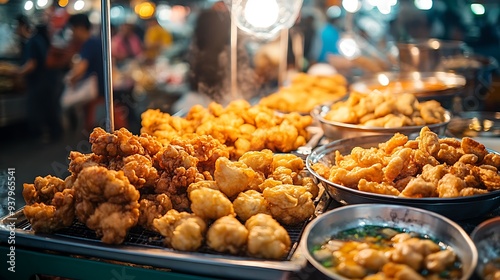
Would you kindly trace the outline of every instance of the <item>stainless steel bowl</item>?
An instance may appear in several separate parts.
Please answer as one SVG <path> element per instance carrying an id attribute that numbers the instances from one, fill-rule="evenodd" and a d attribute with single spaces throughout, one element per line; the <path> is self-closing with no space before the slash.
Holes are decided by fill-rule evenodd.
<path id="1" fill-rule="evenodd" d="M 300 244 L 302 252 L 311 264 L 327 276 L 333 279 L 347 279 L 323 267 L 321 263 L 317 262 L 311 254 L 313 247 L 323 243 L 331 238 L 331 236 L 343 230 L 364 225 L 374 225 L 403 228 L 419 233 L 426 234 L 450 246 L 461 260 L 463 264 L 463 276 L 461 279 L 469 279 L 473 273 L 477 263 L 478 254 L 473 242 L 464 230 L 454 222 L 447 218 L 432 212 L 416 208 L 398 205 L 378 204 L 357 204 L 359 205 L 343 206 L 322 214 L 308 224 L 303 234 Z"/>
<path id="2" fill-rule="evenodd" d="M 479 276 L 484 278 L 484 268 L 486 264 L 492 261 L 496 261 L 497 265 L 500 264 L 500 217 L 496 217 L 485 221 L 476 227 L 471 234 L 471 238 L 475 244 L 478 251 L 478 262 L 477 266 L 476 271 Z"/>
<path id="3" fill-rule="evenodd" d="M 403 205 L 421 208 L 439 213 L 455 220 L 463 220 L 483 216 L 500 207 L 500 190 L 495 191 L 484 194 L 465 197 L 449 198 L 409 198 L 371 193 L 358 190 L 343 186 L 332 182 L 318 174 L 312 169 L 312 165 L 320 161 L 328 166 L 335 161 L 335 151 L 337 150 L 344 155 L 350 153 L 354 147 L 360 147 L 364 148 L 377 147 L 379 143 L 385 142 L 390 139 L 393 135 L 373 135 L 355 138 L 345 139 L 334 141 L 313 150 L 306 160 L 306 167 L 313 176 L 322 183 L 330 196 L 337 201 L 343 204 L 380 203 Z"/>
<path id="4" fill-rule="evenodd" d="M 358 137 L 363 136 L 384 134 L 393 135 L 397 132 L 404 134 L 410 137 L 418 135 L 423 126 L 408 126 L 396 128 L 371 127 L 359 125 L 349 124 L 327 120 L 323 117 L 330 111 L 330 105 L 318 105 L 311 112 L 311 114 L 315 120 L 319 123 L 324 132 L 325 137 L 332 140 Z M 441 136 L 445 134 L 447 125 L 451 119 L 452 115 L 449 111 L 446 111 L 445 116 L 445 122 L 436 124 L 427 125 L 432 131 Z"/>

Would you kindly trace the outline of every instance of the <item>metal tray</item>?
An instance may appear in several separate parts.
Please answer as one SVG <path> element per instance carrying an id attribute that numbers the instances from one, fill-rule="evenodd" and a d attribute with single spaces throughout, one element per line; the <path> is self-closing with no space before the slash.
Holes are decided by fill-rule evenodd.
<path id="1" fill-rule="evenodd" d="M 342 154 L 346 154 L 350 153 L 353 147 L 360 147 L 364 148 L 377 147 L 379 143 L 384 142 L 390 139 L 393 135 L 373 135 L 340 140 L 331 142 L 312 151 L 306 161 L 306 167 L 313 176 L 322 183 L 324 187 L 332 198 L 343 204 L 378 203 L 394 204 L 410 206 L 428 210 L 441 214 L 455 220 L 465 220 L 480 217 L 490 213 L 500 207 L 500 190 L 495 191 L 485 194 L 465 197 L 449 198 L 410 198 L 370 193 L 347 187 L 334 183 L 316 173 L 312 168 L 312 165 L 318 162 L 322 162 L 328 165 L 335 161 L 335 151 L 337 150 Z"/>
<path id="2" fill-rule="evenodd" d="M 64 228 L 52 234 L 36 234 L 31 229 L 31 225 L 24 215 L 22 207 L 16 212 L 0 219 L 0 238 L 6 240 L 11 233 L 10 223 L 15 221 L 16 246 L 22 246 L 85 256 L 94 257 L 162 268 L 167 268 L 177 272 L 232 279 L 284 279 L 289 273 L 299 271 L 307 265 L 307 260 L 302 256 L 297 248 L 303 231 L 310 220 L 324 211 L 329 204 L 330 198 L 323 190 L 316 200 L 316 214 L 304 223 L 294 226 L 286 226 L 292 242 L 292 246 L 288 255 L 283 259 L 279 261 L 254 258 L 245 256 L 224 255 L 210 249 L 205 245 L 197 252 L 183 252 L 163 247 L 163 237 L 157 233 L 137 227 L 130 230 L 122 245 L 110 245 L 102 243 L 92 230 L 88 229 L 84 224 L 76 221 L 68 228 Z"/>

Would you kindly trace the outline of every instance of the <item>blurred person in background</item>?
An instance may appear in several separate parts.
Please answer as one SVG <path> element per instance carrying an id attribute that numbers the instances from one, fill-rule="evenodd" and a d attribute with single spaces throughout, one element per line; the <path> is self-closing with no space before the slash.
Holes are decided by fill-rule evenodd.
<path id="1" fill-rule="evenodd" d="M 34 30 L 26 16 L 21 15 L 17 17 L 17 27 L 16 32 L 20 37 L 23 42 L 22 59 L 22 65 L 15 74 L 25 79 L 26 83 L 27 97 L 27 106 L 28 124 L 30 133 L 33 138 L 37 138 L 43 142 L 56 141 L 60 139 L 62 135 L 62 128 L 59 105 L 59 92 L 57 89 L 57 81 L 53 80 L 57 77 L 46 67 L 46 61 L 48 50 L 50 46 L 50 40 L 46 23 L 39 23 Z M 44 134 L 44 128 L 47 128 L 49 139 Z"/>
<path id="2" fill-rule="evenodd" d="M 143 53 L 143 45 L 141 40 L 138 35 L 134 31 L 134 25 L 130 23 L 124 23 L 118 27 L 117 33 L 112 37 L 111 42 L 111 54 L 118 67 L 128 62 L 132 59 L 140 59 Z"/>
<path id="3" fill-rule="evenodd" d="M 145 56 L 147 61 L 154 61 L 162 52 L 173 44 L 173 38 L 172 34 L 163 28 L 158 22 L 156 18 L 152 18 L 147 21 L 147 27 L 144 38 Z"/>
<path id="4" fill-rule="evenodd" d="M 339 17 L 332 16 L 328 16 L 327 21 L 324 27 L 320 30 L 318 38 L 315 42 L 317 45 L 315 46 L 317 54 L 316 62 L 324 63 L 328 62 L 329 55 L 339 55 L 338 42 L 340 38 L 339 23 Z"/>

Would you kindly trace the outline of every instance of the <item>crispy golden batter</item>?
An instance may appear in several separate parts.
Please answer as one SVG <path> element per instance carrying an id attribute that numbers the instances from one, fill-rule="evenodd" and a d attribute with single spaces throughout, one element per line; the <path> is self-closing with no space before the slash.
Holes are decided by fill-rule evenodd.
<path id="1" fill-rule="evenodd" d="M 62 191 L 67 188 L 65 183 L 62 179 L 49 175 L 43 177 L 37 176 L 33 184 L 24 183 L 23 193 L 23 197 L 25 201 L 28 205 L 35 203 L 39 203 L 50 204 L 55 194 Z"/>
<path id="2" fill-rule="evenodd" d="M 105 156 L 97 155 L 93 153 L 87 154 L 83 154 L 77 151 L 71 151 L 69 155 L 70 162 L 68 170 L 74 175 L 78 175 L 84 168 L 92 166 L 107 166 L 107 161 Z"/>
<path id="3" fill-rule="evenodd" d="M 75 212 L 73 190 L 71 189 L 64 189 L 63 191 L 57 192 L 54 194 L 50 203 L 37 202 L 25 206 L 23 210 L 24 214 L 30 223 L 32 228 L 36 232 L 43 232 L 50 233 L 62 228 L 70 226 L 74 222 Z"/>
<path id="4" fill-rule="evenodd" d="M 264 214 L 256 214 L 248 219 L 245 224 L 245 226 L 248 230 L 248 234 L 247 253 L 251 256 L 272 259 L 280 259 L 284 258 L 290 249 L 291 241 L 287 231 L 275 220 L 270 215 Z"/>
<path id="5" fill-rule="evenodd" d="M 273 172 L 276 168 L 281 167 L 285 167 L 291 170 L 296 173 L 298 173 L 305 168 L 304 162 L 301 158 L 296 156 L 292 154 L 275 154 L 273 157 L 272 166 L 271 168 Z"/>
<path id="6" fill-rule="evenodd" d="M 271 167 L 274 159 L 272 151 L 268 149 L 265 149 L 261 151 L 250 151 L 245 153 L 240 157 L 238 161 L 245 163 L 246 165 L 254 170 L 263 174 L 267 177 L 271 171 Z"/>
<path id="7" fill-rule="evenodd" d="M 159 178 L 157 169 L 153 167 L 153 163 L 150 157 L 142 155 L 137 154 L 114 160 L 111 160 L 109 166 L 108 164 L 108 169 L 115 170 L 122 170 L 127 178 L 128 178 L 130 183 L 139 189 L 145 186 L 154 186 Z"/>
<path id="8" fill-rule="evenodd" d="M 101 240 L 105 243 L 114 244 L 118 244 L 122 243 L 129 229 L 137 224 L 139 216 L 139 193 L 136 188 L 132 185 L 122 171 L 109 170 L 104 167 L 96 166 L 91 166 L 82 170 L 73 185 L 75 200 L 76 216 L 81 222 L 86 224 L 90 229 L 95 230 L 97 235 L 102 237 Z"/>
<path id="9" fill-rule="evenodd" d="M 255 171 L 242 162 L 233 162 L 226 158 L 220 157 L 216 162 L 216 167 L 214 177 L 220 190 L 228 197 L 231 198 L 248 189 L 249 184 L 256 175 Z"/>
<path id="10" fill-rule="evenodd" d="M 253 190 L 248 190 L 244 192 L 241 192 L 233 202 L 234 211 L 239 219 L 243 221 L 247 221 L 250 217 L 260 213 L 271 214 L 267 200 L 264 197 L 260 192 Z"/>
<path id="11" fill-rule="evenodd" d="M 308 192 L 305 187 L 285 184 L 270 188 L 266 188 L 263 192 L 263 196 L 268 203 L 270 212 L 274 218 L 283 224 L 290 225 L 297 224 L 306 220 L 314 214 L 315 208 L 312 199 L 312 194 Z"/>
<path id="12" fill-rule="evenodd" d="M 164 237 L 164 244 L 168 247 L 183 251 L 194 251 L 200 248 L 203 243 L 204 238 L 207 227 L 206 223 L 199 216 L 185 212 L 179 212 L 174 209 L 170 209 L 164 216 L 153 220 L 154 228 Z"/>
<path id="13" fill-rule="evenodd" d="M 401 193 L 395 187 L 388 183 L 384 182 L 380 183 L 374 182 L 370 182 L 364 179 L 361 179 L 358 184 L 358 188 L 359 190 L 373 193 L 389 195 L 397 196 Z"/>
<path id="14" fill-rule="evenodd" d="M 231 215 L 235 215 L 233 206 L 231 202 L 221 191 L 209 188 L 203 187 L 192 190 L 189 194 L 189 198 L 191 202 L 191 209 L 193 213 L 202 218 L 206 220 L 215 220 L 221 217 Z"/>
<path id="15" fill-rule="evenodd" d="M 233 254 L 238 254 L 244 251 L 245 249 L 248 238 L 248 231 L 245 226 L 238 221 L 234 216 L 230 215 L 231 216 L 225 216 L 218 219 L 211 225 L 207 232 L 207 245 L 212 249 L 216 251 L 224 253 L 227 252 Z"/>
<path id="16" fill-rule="evenodd" d="M 150 194 L 141 196 L 139 203 L 140 205 L 140 214 L 138 224 L 143 227 L 150 230 L 155 230 L 153 224 L 153 220 L 161 217 L 167 213 L 168 211 L 172 209 L 172 203 L 169 197 L 165 194 Z"/>

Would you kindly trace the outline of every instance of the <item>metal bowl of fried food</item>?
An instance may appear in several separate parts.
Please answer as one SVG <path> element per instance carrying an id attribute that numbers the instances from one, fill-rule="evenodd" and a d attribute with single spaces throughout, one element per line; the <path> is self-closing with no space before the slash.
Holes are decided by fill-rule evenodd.
<path id="1" fill-rule="evenodd" d="M 464 90 L 466 83 L 465 77 L 461 75 L 449 72 L 385 72 L 363 78 L 351 84 L 349 88 L 349 92 L 368 93 L 375 91 L 386 92 L 390 92 L 394 94 L 410 93 L 415 95 L 419 101 L 436 100 L 442 104 L 446 109 L 452 109 L 453 105 L 453 98 L 459 94 Z"/>
<path id="2" fill-rule="evenodd" d="M 353 124 L 329 120 L 325 118 L 332 108 L 330 104 L 318 105 L 311 111 L 311 115 L 319 124 L 323 130 L 325 137 L 331 140 L 350 138 L 371 135 L 387 134 L 392 135 L 397 132 L 410 136 L 418 135 L 423 125 L 413 125 L 397 127 L 382 127 Z M 443 121 L 436 123 L 427 125 L 430 129 L 439 135 L 444 135 L 448 124 L 452 118 L 452 114 L 446 109 L 443 114 Z"/>
<path id="3" fill-rule="evenodd" d="M 334 199 L 342 204 L 381 203 L 394 204 L 415 207 L 432 211 L 456 220 L 463 220 L 480 217 L 490 213 L 500 206 L 500 190 L 484 191 L 479 191 L 473 195 L 452 197 L 440 197 L 435 194 L 431 197 L 416 196 L 412 197 L 402 195 L 404 190 L 399 193 L 385 194 L 359 190 L 359 182 L 355 181 L 353 186 L 333 182 L 334 178 L 326 175 L 322 176 L 320 171 L 316 166 L 324 166 L 329 169 L 336 164 L 336 160 L 346 159 L 346 155 L 350 154 L 354 148 L 360 147 L 369 151 L 378 148 L 392 138 L 393 135 L 384 135 L 373 135 L 337 140 L 317 148 L 310 153 L 306 160 L 306 166 L 309 171 L 324 187 L 329 195 Z M 369 175 L 373 175 L 367 173 L 362 176 L 368 180 Z M 420 160 L 428 160 L 430 156 L 424 157 Z M 411 163 L 406 163 L 405 168 L 409 168 Z M 414 174 L 410 177 L 417 177 L 422 174 Z M 378 172 L 384 175 L 383 171 L 388 169 L 383 169 Z M 367 159 L 372 155 L 364 154 Z M 490 151 L 496 157 L 498 153 Z M 340 158 L 336 158 L 336 153 L 339 153 Z M 334 176 L 341 175 L 340 172 Z"/>
<path id="4" fill-rule="evenodd" d="M 469 236 L 461 227 L 451 220 L 441 215 L 422 209 L 397 205 L 383 204 L 357 204 L 359 205 L 342 206 L 322 214 L 309 223 L 306 227 L 300 243 L 301 251 L 312 265 L 329 278 L 343 280 L 356 279 L 469 279 L 473 273 L 477 263 L 477 250 Z M 406 278 L 396 278 L 394 274 L 406 275 Z M 417 251 L 417 247 L 430 249 Z"/>
<path id="5" fill-rule="evenodd" d="M 476 227 L 471 234 L 471 238 L 475 244 L 478 251 L 478 263 L 476 269 L 478 276 L 485 280 L 494 279 L 500 279 L 500 217 L 494 217 L 496 218 L 491 218 L 483 222 Z"/>

